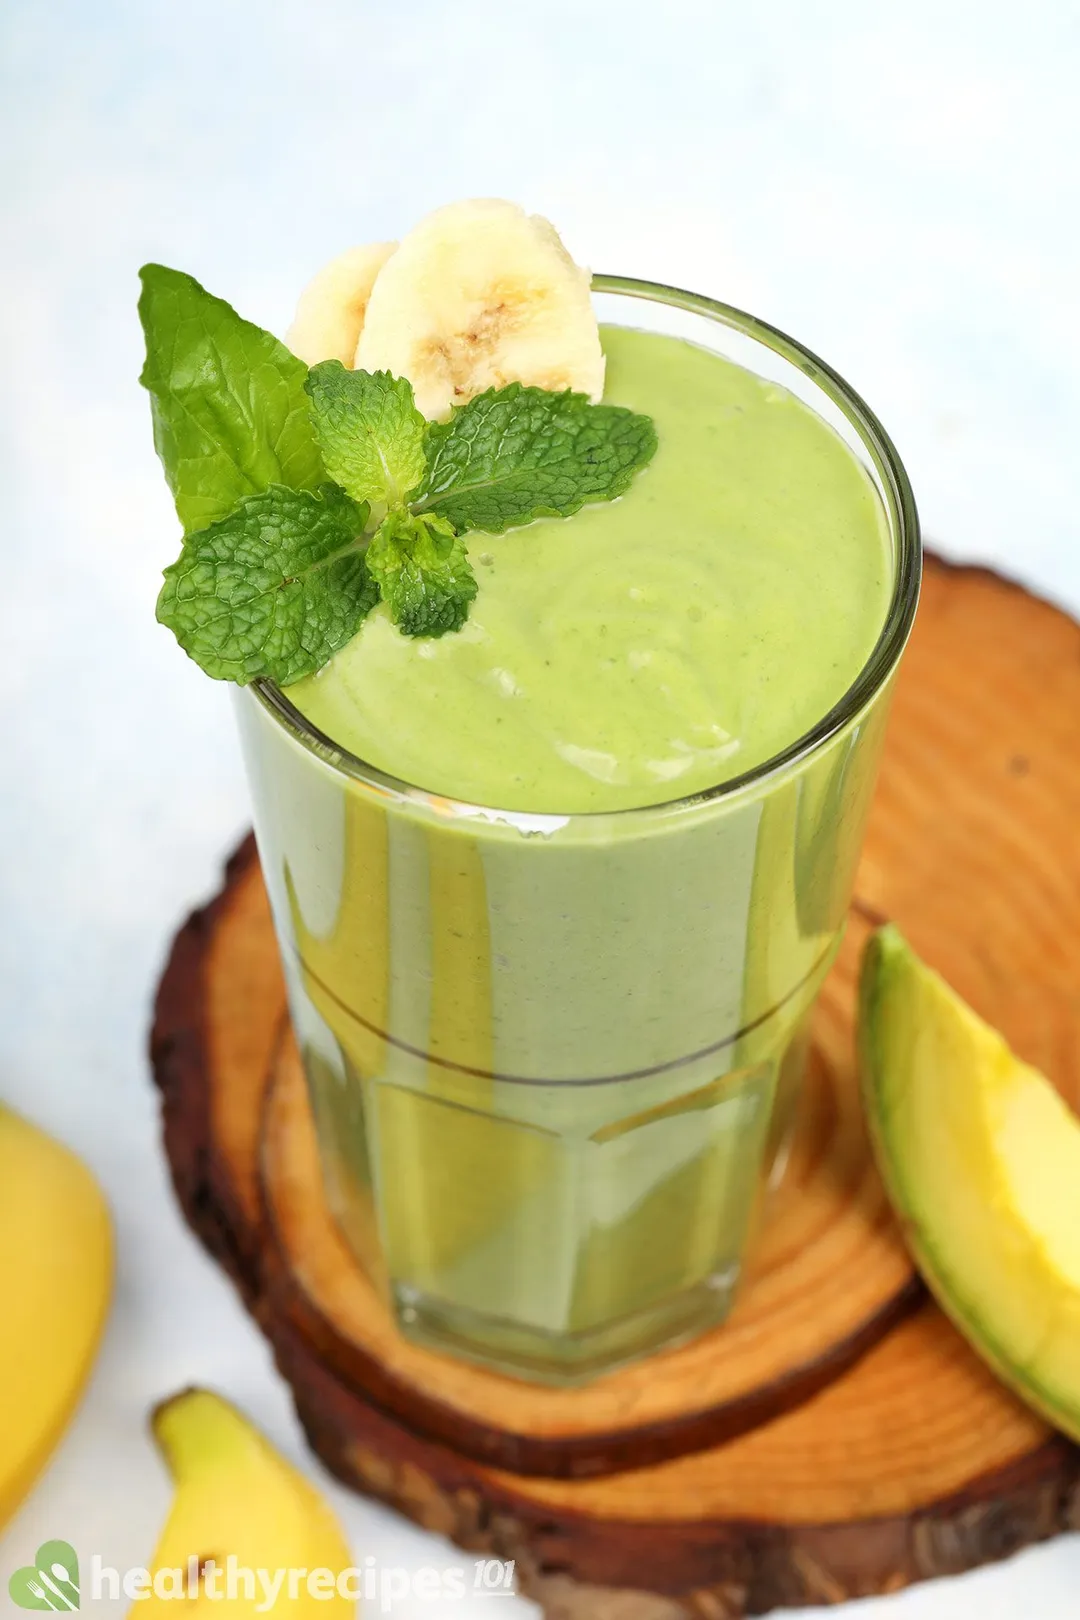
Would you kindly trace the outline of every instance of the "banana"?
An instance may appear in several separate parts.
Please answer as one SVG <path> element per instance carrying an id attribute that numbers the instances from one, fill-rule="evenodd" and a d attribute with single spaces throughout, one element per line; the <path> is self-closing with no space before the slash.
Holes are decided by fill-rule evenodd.
<path id="1" fill-rule="evenodd" d="M 301 293 L 294 318 L 285 338 L 286 346 L 309 366 L 328 359 L 339 359 L 347 368 L 352 366 L 371 290 L 381 269 L 395 249 L 397 243 L 379 243 L 349 248 L 322 267 Z"/>
<path id="2" fill-rule="evenodd" d="M 92 1367 L 108 1311 L 113 1278 L 113 1243 L 110 1219 L 104 1197 L 87 1168 L 66 1148 L 7 1108 L 0 1109 L 0 1528 L 27 1494 L 69 1422 Z"/>
<path id="3" fill-rule="evenodd" d="M 598 400 L 603 392 L 604 362 L 587 271 L 574 264 L 550 222 L 504 200 L 482 199 L 456 203 L 433 212 L 408 234 L 380 269 L 372 289 L 355 354 L 355 367 L 371 371 L 383 369 L 411 380 L 418 408 L 430 419 L 444 419 L 453 407 L 488 389 L 516 381 L 555 390 L 571 388 Z"/>
<path id="4" fill-rule="evenodd" d="M 220 1607 L 224 1616 L 248 1616 L 270 1612 L 278 1620 L 351 1620 L 356 1608 L 354 1561 L 333 1513 L 319 1493 L 230 1403 L 206 1389 L 191 1388 L 171 1398 L 155 1409 L 150 1425 L 176 1486 L 173 1505 L 156 1550 L 147 1590 L 132 1606 L 132 1620 L 197 1611 L 210 1615 Z M 234 1572 L 232 1594 L 228 1584 L 230 1567 Z"/>

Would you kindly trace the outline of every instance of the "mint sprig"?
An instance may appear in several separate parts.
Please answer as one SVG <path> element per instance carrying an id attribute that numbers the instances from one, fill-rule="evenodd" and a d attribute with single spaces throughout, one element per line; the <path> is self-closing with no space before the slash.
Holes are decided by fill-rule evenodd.
<path id="1" fill-rule="evenodd" d="M 157 615 L 207 674 L 243 684 L 261 677 L 286 685 L 322 667 L 354 634 L 380 597 L 394 623 L 409 636 L 439 636 L 462 628 L 478 587 L 462 535 L 474 529 L 497 534 L 541 517 L 569 517 L 588 502 L 616 498 L 656 451 L 656 433 L 650 418 L 618 407 L 591 404 L 586 396 L 513 384 L 474 398 L 443 423 L 428 423 L 416 408 L 411 383 L 385 372 L 348 371 L 336 360 L 308 368 L 267 332 L 252 325 L 182 272 L 146 265 L 139 307 L 148 352 L 141 379 L 151 395 L 155 442 L 186 534 L 181 556 L 166 572 Z"/>

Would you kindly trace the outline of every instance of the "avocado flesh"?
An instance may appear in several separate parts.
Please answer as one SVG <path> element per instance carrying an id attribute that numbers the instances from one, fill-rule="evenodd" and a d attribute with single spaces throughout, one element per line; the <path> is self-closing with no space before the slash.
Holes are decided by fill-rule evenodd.
<path id="1" fill-rule="evenodd" d="M 1080 1123 L 1044 1076 L 1015 1057 L 1001 1038 L 916 956 L 894 926 L 873 935 L 865 952 L 860 986 L 859 1045 L 863 1093 L 878 1163 L 916 1262 L 941 1306 L 1001 1379 L 1056 1426 L 1080 1441 Z"/>

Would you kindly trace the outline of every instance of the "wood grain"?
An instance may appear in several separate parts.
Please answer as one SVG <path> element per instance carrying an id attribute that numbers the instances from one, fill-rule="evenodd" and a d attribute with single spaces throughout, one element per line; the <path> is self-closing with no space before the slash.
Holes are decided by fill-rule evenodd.
<path id="1" fill-rule="evenodd" d="M 468 1546 L 516 1559 L 523 1586 L 553 1615 L 634 1620 L 725 1620 L 784 1604 L 836 1601 L 971 1567 L 1080 1522 L 1080 1455 L 999 1386 L 931 1303 L 920 1301 L 869 1161 L 854 1099 L 851 1045 L 854 973 L 867 924 L 892 915 L 916 945 L 1077 1106 L 1080 1102 L 1080 748 L 1080 627 L 996 576 L 930 560 L 920 614 L 901 679 L 847 941 L 816 1014 L 811 1070 L 793 1156 L 770 1209 L 751 1279 L 729 1326 L 576 1392 L 533 1389 L 404 1344 L 347 1253 L 325 1207 L 300 1067 L 289 1031 L 265 894 L 250 841 L 231 863 L 223 893 L 180 932 L 160 990 L 152 1048 L 175 1184 L 189 1222 L 230 1274 L 271 1342 L 315 1449 L 342 1478 Z"/>

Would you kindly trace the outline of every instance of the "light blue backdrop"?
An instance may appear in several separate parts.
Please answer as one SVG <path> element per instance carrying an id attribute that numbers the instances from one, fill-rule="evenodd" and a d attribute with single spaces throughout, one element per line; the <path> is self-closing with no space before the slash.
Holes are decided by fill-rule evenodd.
<path id="1" fill-rule="evenodd" d="M 598 268 L 657 277 L 749 306 L 821 351 L 871 400 L 907 458 L 929 532 L 954 554 L 993 562 L 1080 609 L 1080 557 L 1074 487 L 1080 419 L 1079 9 L 1069 4 L 909 0 L 901 7 L 809 0 L 747 4 L 589 0 L 421 0 L 189 1 L 7 0 L 0 106 L 7 233 L 0 269 L 0 351 L 4 357 L 0 619 L 3 655 L 0 1092 L 85 1152 L 109 1187 L 122 1235 L 119 1303 L 91 1397 L 50 1475 L 0 1541 L 0 1587 L 45 1535 L 61 1535 L 121 1566 L 147 1560 L 169 1493 L 142 1424 L 150 1400 L 195 1378 L 230 1390 L 299 1456 L 299 1437 L 262 1345 L 228 1290 L 180 1228 L 163 1175 L 143 1052 L 151 990 L 174 921 L 213 885 L 220 858 L 247 820 L 227 697 L 184 661 L 151 615 L 160 569 L 175 551 L 175 522 L 151 448 L 134 309 L 137 265 L 152 257 L 187 268 L 253 318 L 282 331 L 298 288 L 322 260 L 350 242 L 398 235 L 430 207 L 461 196 L 504 193 L 554 218 L 578 257 Z M 977 1611 L 983 1620 L 1028 1613 L 1064 1620 L 1080 1586 L 1080 1544 L 1074 1539 L 950 1587 L 931 1587 L 862 1611 L 904 1620 Z M 361 1555 L 441 1565 L 453 1556 L 375 1508 L 338 1496 Z"/>

